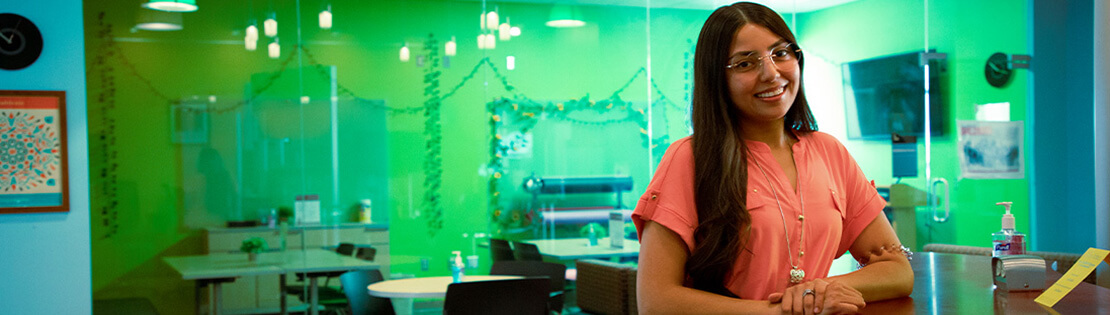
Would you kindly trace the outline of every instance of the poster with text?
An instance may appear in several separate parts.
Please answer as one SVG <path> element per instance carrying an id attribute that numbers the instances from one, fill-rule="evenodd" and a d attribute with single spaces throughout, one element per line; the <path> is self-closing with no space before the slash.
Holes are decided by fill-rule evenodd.
<path id="1" fill-rule="evenodd" d="M 55 212 L 68 212 L 68 185 L 66 157 L 65 108 L 65 91 L 8 91 L 0 90 L 0 153 L 0 213 Z"/>
<path id="2" fill-rule="evenodd" d="M 1024 178 L 1024 137 L 1023 121 L 957 121 L 958 135 L 957 151 L 960 160 L 961 178 L 984 179 L 1019 179 Z"/>

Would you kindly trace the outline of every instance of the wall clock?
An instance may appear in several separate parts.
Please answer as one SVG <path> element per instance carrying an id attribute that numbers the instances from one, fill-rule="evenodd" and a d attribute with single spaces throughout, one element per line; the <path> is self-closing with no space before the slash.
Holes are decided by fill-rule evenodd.
<path id="1" fill-rule="evenodd" d="M 990 85 L 1000 88 L 1010 81 L 1013 69 L 1010 68 L 1008 55 L 1000 52 L 991 55 L 988 59 L 985 66 L 985 75 L 986 79 Z"/>
<path id="2" fill-rule="evenodd" d="M 30 20 L 20 15 L 9 13 L 0 13 L 0 69 L 12 70 L 16 70 L 24 68 L 35 62 L 41 54 L 43 46 L 43 39 L 40 31 Z"/>

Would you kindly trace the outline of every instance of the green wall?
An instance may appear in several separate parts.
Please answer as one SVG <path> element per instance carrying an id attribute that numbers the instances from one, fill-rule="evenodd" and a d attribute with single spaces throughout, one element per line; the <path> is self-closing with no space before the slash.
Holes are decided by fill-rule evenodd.
<path id="1" fill-rule="evenodd" d="M 947 54 L 947 83 L 933 89 L 940 90 L 949 109 L 948 126 L 944 135 L 933 139 L 932 152 L 932 176 L 947 178 L 951 186 L 951 215 L 949 223 L 929 225 L 932 215 L 926 207 L 918 207 L 918 246 L 931 242 L 990 247 L 990 234 L 998 230 L 1002 208 L 993 204 L 999 201 L 1012 201 L 1018 231 L 1029 232 L 1028 174 L 1025 179 L 960 179 L 959 164 L 956 154 L 956 120 L 975 120 L 975 104 L 1010 102 L 1010 120 L 1025 121 L 1026 108 L 1027 70 L 1016 70 L 1010 83 L 1000 88 L 991 87 L 982 76 L 986 58 L 997 51 L 1012 54 L 1029 54 L 1025 3 L 1012 1 L 929 1 L 927 32 L 925 26 L 926 11 L 923 2 L 904 0 L 863 0 L 828 9 L 800 15 L 798 24 L 800 41 L 809 56 L 816 55 L 825 68 L 838 69 L 842 63 L 888 55 L 923 50 L 927 33 L 929 48 Z M 845 143 L 867 175 L 879 185 L 891 185 L 891 147 L 888 141 L 849 140 Z M 820 102 L 814 106 L 844 106 L 837 72 L 821 78 L 829 83 L 807 81 L 807 91 L 822 91 Z M 918 137 L 919 172 L 917 178 L 907 178 L 901 182 L 925 191 L 923 137 Z M 842 117 L 817 117 L 822 126 L 832 120 L 834 135 L 846 140 Z M 990 12 L 991 19 L 982 18 L 983 12 Z M 817 87 L 813 84 L 832 84 L 832 87 Z"/>

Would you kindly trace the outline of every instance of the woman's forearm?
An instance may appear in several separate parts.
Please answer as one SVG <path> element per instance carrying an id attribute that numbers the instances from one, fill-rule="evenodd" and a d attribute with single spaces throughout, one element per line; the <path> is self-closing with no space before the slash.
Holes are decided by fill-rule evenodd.
<path id="1" fill-rule="evenodd" d="M 833 281 L 839 281 L 859 291 L 867 302 L 898 298 L 908 296 L 912 293 L 914 281 L 913 271 L 907 259 L 901 258 L 879 261 L 874 261 L 859 270 L 846 274 L 828 278 Z"/>
<path id="2" fill-rule="evenodd" d="M 686 287 L 659 287 L 652 290 L 645 290 L 639 287 L 637 291 L 638 305 L 638 311 L 643 314 L 780 314 L 778 304 L 772 304 L 767 301 L 753 300 L 741 300 Z"/>

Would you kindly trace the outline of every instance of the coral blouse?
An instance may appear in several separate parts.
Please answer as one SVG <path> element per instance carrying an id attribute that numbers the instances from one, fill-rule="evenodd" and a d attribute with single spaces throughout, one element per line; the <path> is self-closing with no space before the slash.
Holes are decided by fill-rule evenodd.
<path id="1" fill-rule="evenodd" d="M 805 281 L 826 277 L 833 260 L 846 252 L 859 234 L 882 210 L 886 203 L 841 143 L 830 135 L 818 131 L 798 136 L 799 141 L 792 146 L 797 172 L 798 192 L 792 188 L 784 172 L 772 155 L 769 146 L 762 142 L 746 141 L 750 152 L 748 164 L 747 208 L 751 216 L 751 237 L 725 280 L 725 287 L 742 299 L 766 300 L 769 294 L 782 291 L 788 287 L 791 267 L 789 255 L 805 273 Z M 654 221 L 676 233 L 685 242 L 688 254 L 695 246 L 694 231 L 698 224 L 694 188 L 694 163 L 691 137 L 686 137 L 675 142 L 669 147 L 645 193 L 641 197 L 631 217 L 641 237 L 646 221 Z M 791 247 L 787 247 L 784 233 L 788 233 Z M 805 252 L 799 259 L 799 245 Z M 786 232 L 783 225 L 783 216 L 786 222 Z M 799 218 L 804 209 L 804 220 Z"/>

